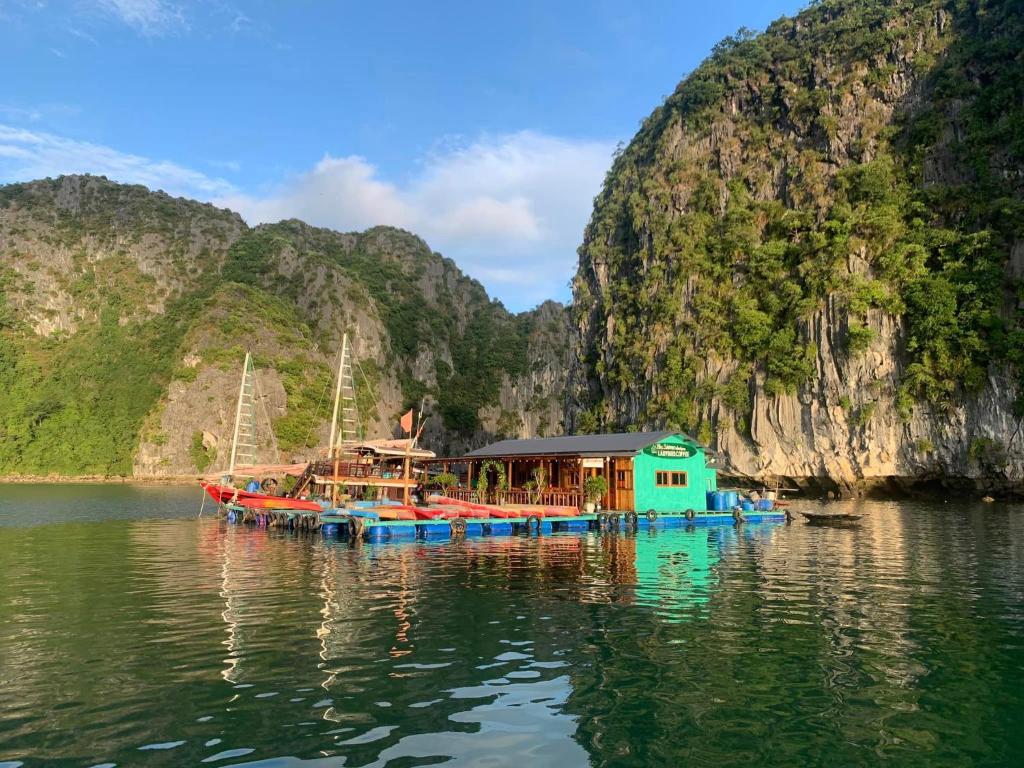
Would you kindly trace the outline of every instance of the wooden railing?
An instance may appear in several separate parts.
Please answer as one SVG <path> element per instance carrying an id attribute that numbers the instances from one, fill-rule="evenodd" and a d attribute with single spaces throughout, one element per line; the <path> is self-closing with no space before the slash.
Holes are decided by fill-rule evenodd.
<path id="1" fill-rule="evenodd" d="M 549 489 L 539 494 L 539 500 L 535 502 L 531 492 L 521 489 L 498 490 L 489 492 L 487 501 L 480 498 L 480 494 L 474 489 L 452 489 L 446 494 L 451 498 L 462 501 L 481 503 L 493 502 L 499 504 L 538 504 L 546 506 L 558 506 L 581 507 L 583 502 L 581 493 L 574 490 Z"/>
<path id="2" fill-rule="evenodd" d="M 383 471 L 379 464 L 371 464 L 348 461 L 339 461 L 337 465 L 337 473 L 339 477 L 352 478 L 364 478 L 401 479 L 401 472 L 392 470 Z M 327 459 L 315 462 L 313 472 L 317 475 L 326 478 L 333 478 L 335 471 L 335 461 Z"/>

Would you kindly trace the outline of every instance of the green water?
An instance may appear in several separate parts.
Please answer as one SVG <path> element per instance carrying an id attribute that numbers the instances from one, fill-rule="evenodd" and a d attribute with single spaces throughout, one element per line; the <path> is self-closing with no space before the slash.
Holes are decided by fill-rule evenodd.
<path id="1" fill-rule="evenodd" d="M 1024 507 L 865 502 L 866 520 L 855 530 L 772 524 L 606 535 L 557 535 L 350 547 L 314 536 L 249 529 L 197 517 L 197 490 L 76 487 L 4 489 L 0 519 L 0 765 L 34 765 L 489 766 L 851 766 L 1022 765 L 1024 752 Z"/>

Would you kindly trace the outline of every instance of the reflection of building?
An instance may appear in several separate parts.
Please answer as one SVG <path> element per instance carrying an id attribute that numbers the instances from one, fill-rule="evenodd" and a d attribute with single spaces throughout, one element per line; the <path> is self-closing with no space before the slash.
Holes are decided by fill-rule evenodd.
<path id="1" fill-rule="evenodd" d="M 636 602 L 676 612 L 708 602 L 711 588 L 717 579 L 712 570 L 719 561 L 718 545 L 709 540 L 710 528 L 700 527 L 685 535 L 666 535 L 662 532 L 652 532 L 649 536 L 636 536 Z"/>
<path id="2" fill-rule="evenodd" d="M 541 504 L 581 506 L 584 499 L 584 483 L 589 476 L 601 476 L 607 480 L 608 489 L 601 503 L 607 509 L 666 512 L 701 511 L 706 509 L 706 493 L 717 489 L 716 470 L 710 465 L 709 450 L 685 434 L 664 431 L 570 436 L 524 440 L 504 440 L 474 451 L 459 459 L 438 460 L 446 466 L 463 466 L 465 488 L 452 494 L 468 498 L 482 474 L 488 478 L 487 487 L 494 490 L 498 503 L 530 503 L 538 495 L 527 490 L 540 470 L 548 486 L 539 492 Z M 508 490 L 498 490 L 499 480 L 504 480 Z"/>

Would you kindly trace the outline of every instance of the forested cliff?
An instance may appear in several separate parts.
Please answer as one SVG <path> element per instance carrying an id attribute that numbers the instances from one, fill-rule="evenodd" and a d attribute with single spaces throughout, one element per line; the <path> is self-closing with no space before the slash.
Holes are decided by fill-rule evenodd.
<path id="1" fill-rule="evenodd" d="M 275 460 L 268 422 L 284 459 L 308 457 L 326 442 L 333 373 L 344 331 L 353 337 L 360 420 L 367 437 L 391 436 L 399 413 L 426 404 L 425 446 L 454 453 L 500 436 L 529 436 L 561 432 L 568 332 L 564 307 L 549 301 L 531 312 L 512 315 L 453 264 L 408 232 L 381 226 L 362 233 L 339 233 L 289 221 L 250 229 L 236 213 L 95 177 L 69 177 L 0 187 L 0 474 L 123 475 L 179 475 L 219 469 L 227 459 L 244 350 L 253 351 L 261 386 L 261 460 Z"/>
<path id="2" fill-rule="evenodd" d="M 580 247 L 572 313 L 577 335 L 569 421 L 575 431 L 669 425 L 690 431 L 719 450 L 724 469 L 761 478 L 784 477 L 830 489 L 937 480 L 998 487 L 1017 484 L 1024 474 L 1021 298 L 1024 254 L 1024 3 L 1014 0 L 830 0 L 776 22 L 758 36 L 743 31 L 722 43 L 648 118 L 613 163 Z"/>

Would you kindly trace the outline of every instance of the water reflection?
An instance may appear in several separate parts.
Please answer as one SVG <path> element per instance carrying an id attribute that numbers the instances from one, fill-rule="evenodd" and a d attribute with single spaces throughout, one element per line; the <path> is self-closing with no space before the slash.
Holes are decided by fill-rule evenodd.
<path id="1" fill-rule="evenodd" d="M 940 517 L 934 508 L 874 504 L 860 529 L 820 529 L 798 524 L 646 531 L 633 535 L 560 535 L 360 546 L 191 518 L 0 530 L 0 567 L 7 581 L 0 602 L 0 759 L 55 763 L 183 764 L 215 759 L 217 764 L 422 765 L 446 761 L 470 765 L 872 764 L 889 758 L 903 765 L 967 762 L 999 764 L 1021 747 L 1024 624 L 1020 514 L 1006 509 L 966 510 Z"/>

